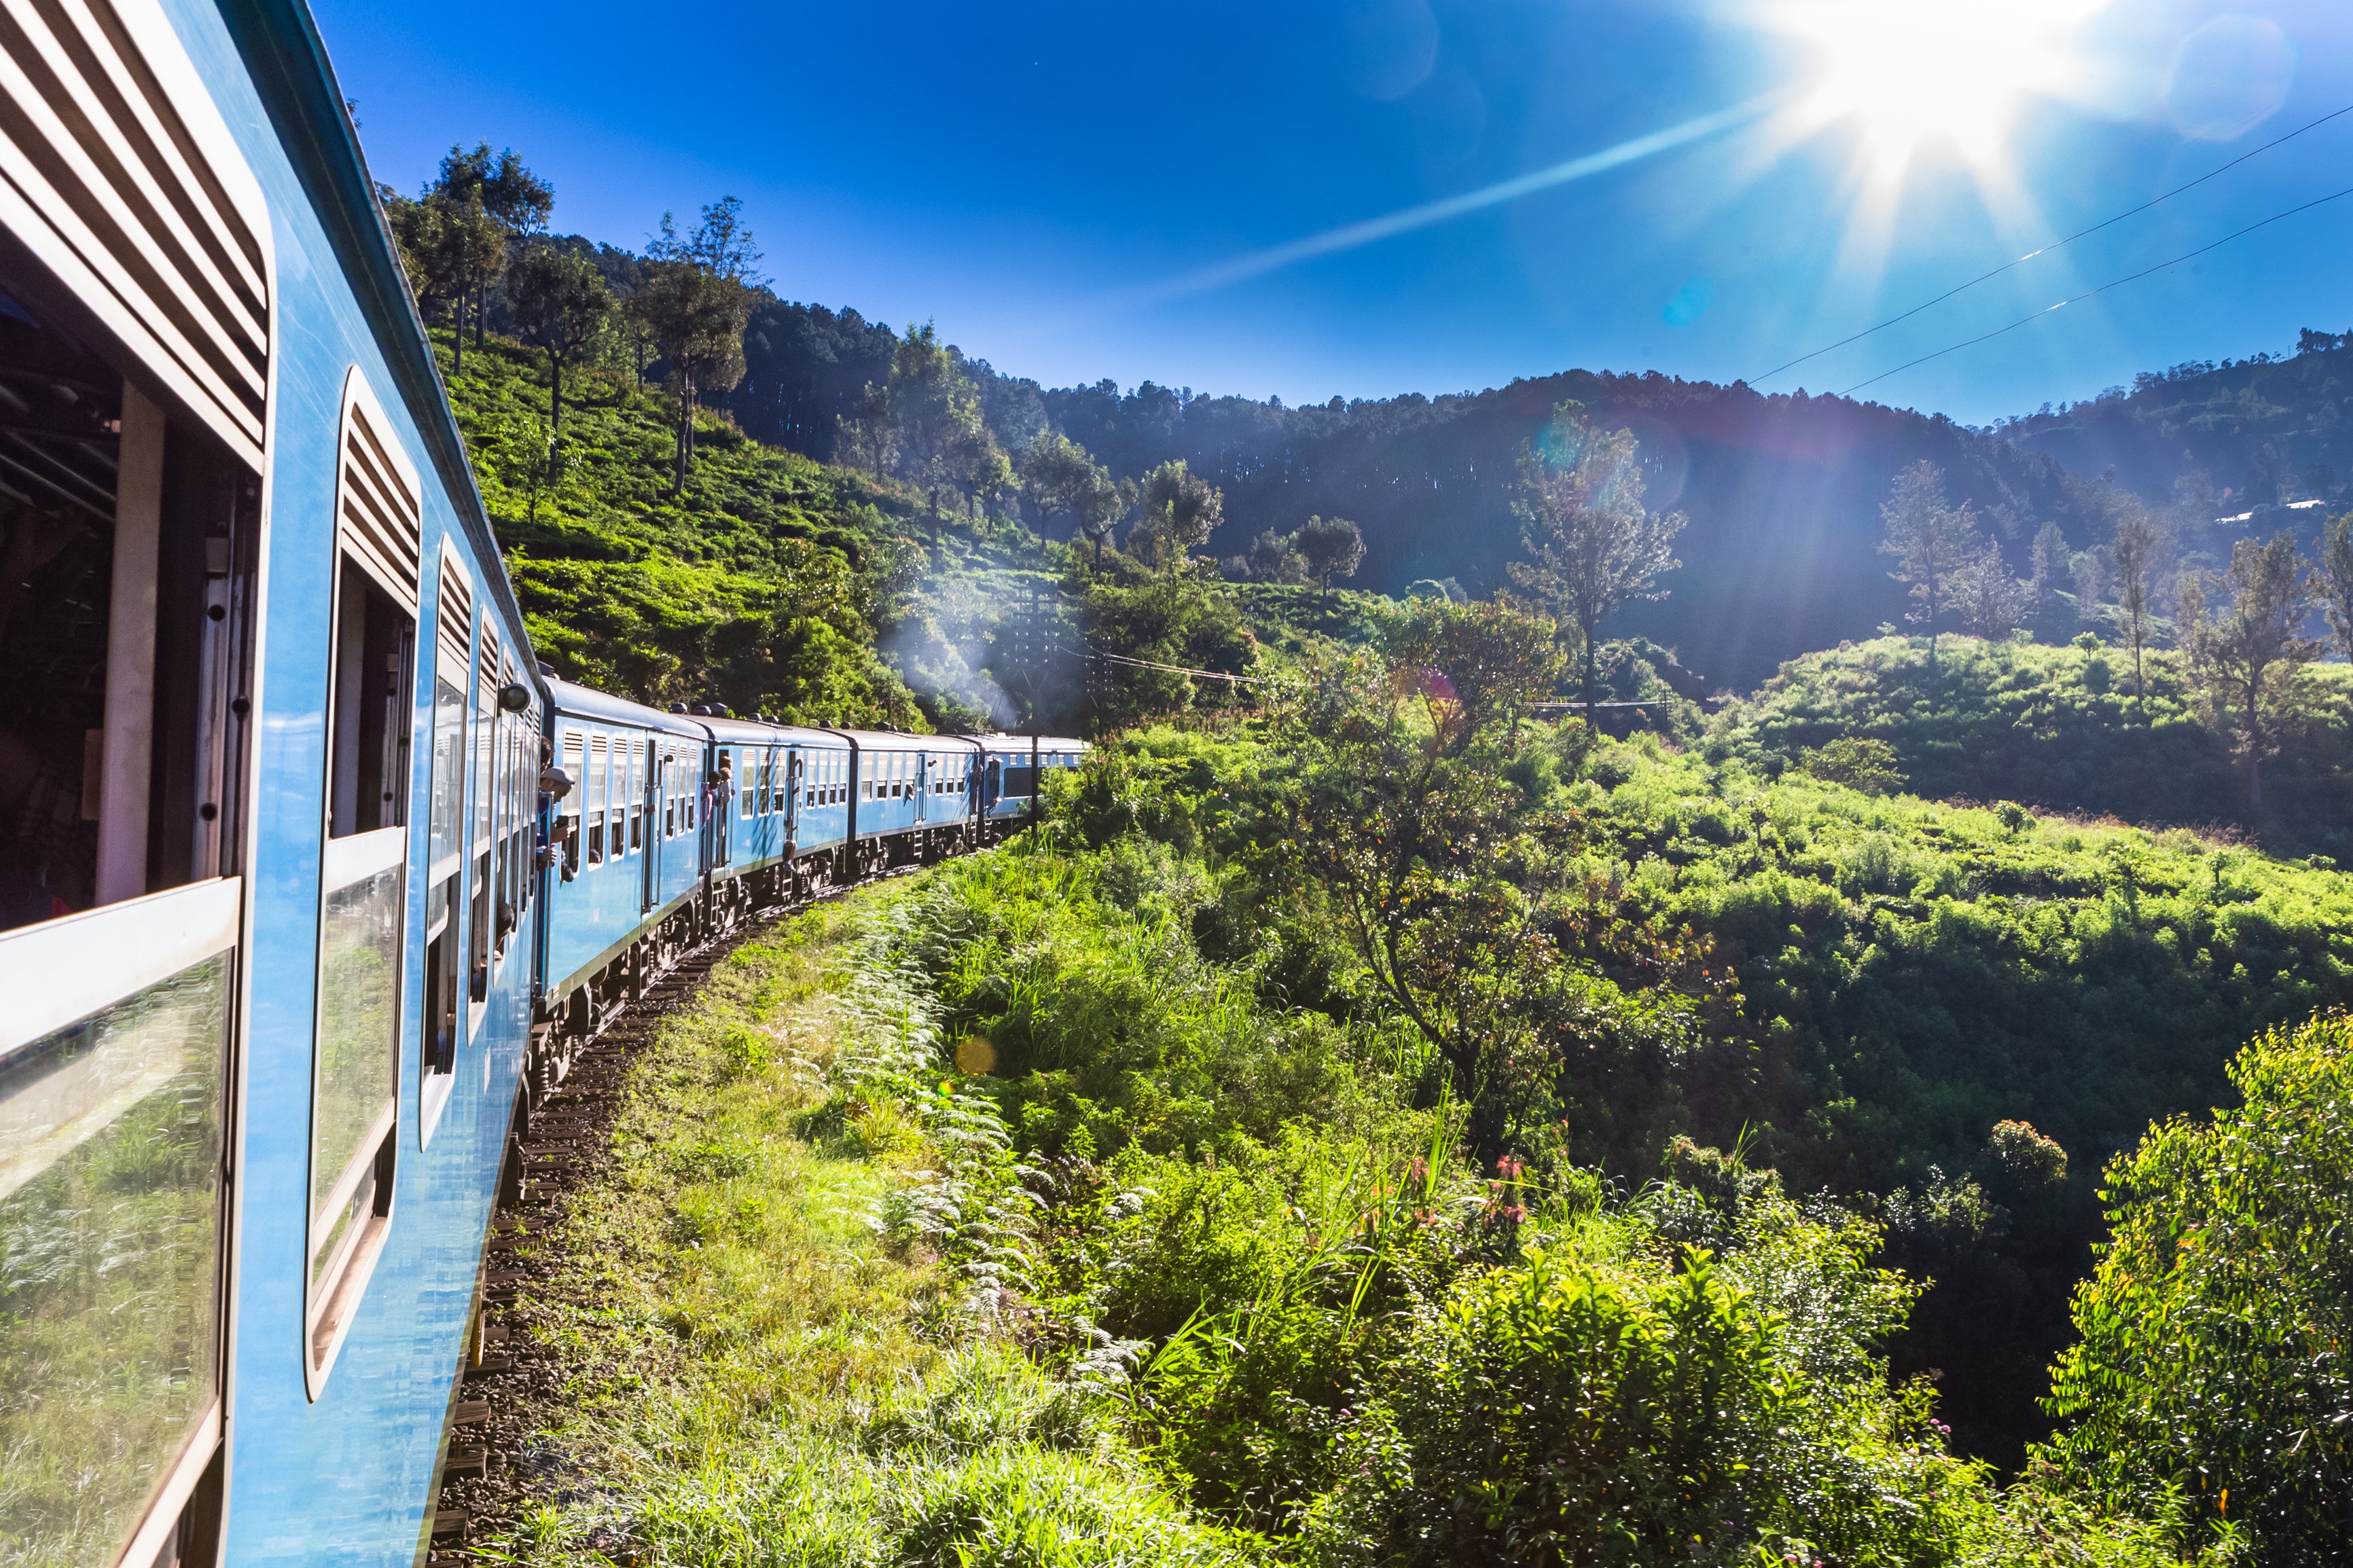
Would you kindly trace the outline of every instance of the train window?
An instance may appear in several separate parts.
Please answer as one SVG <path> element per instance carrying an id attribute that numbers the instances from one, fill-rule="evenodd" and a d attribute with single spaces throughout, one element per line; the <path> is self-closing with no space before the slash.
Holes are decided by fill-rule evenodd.
<path id="1" fill-rule="evenodd" d="M 590 866 L 600 865 L 604 858 L 606 792 L 609 762 L 607 738 L 600 733 L 590 737 L 584 807 L 585 817 L 586 863 Z"/>
<path id="2" fill-rule="evenodd" d="M 444 541 L 435 607 L 433 695 L 427 799 L 427 873 L 423 928 L 425 986 L 420 1031 L 420 1089 L 417 1122 L 420 1143 L 429 1139 L 452 1087 L 464 1013 L 467 861 L 469 827 L 475 805 L 466 798 L 475 769 L 470 749 L 469 691 L 474 687 L 474 607 L 471 575 L 453 544 Z"/>
<path id="3" fill-rule="evenodd" d="M 472 1005 L 486 1004 L 493 927 L 493 856 L 498 802 L 493 788 L 495 727 L 501 711 L 497 704 L 498 650 L 494 630 L 486 619 L 479 636 L 470 726 L 470 769 L 471 775 L 471 830 L 467 847 L 471 877 L 468 944 L 468 994 Z M 469 1037 L 479 1022 L 479 1015 L 469 1015 Z"/>
<path id="4" fill-rule="evenodd" d="M 586 740 L 581 732 L 574 730 L 562 738 L 564 770 L 575 785 L 557 805 L 560 815 L 559 833 L 564 849 L 563 879 L 569 880 L 576 877 L 581 868 L 580 809 L 586 784 Z"/>
<path id="5" fill-rule="evenodd" d="M 338 552 L 331 671 L 329 763 L 313 1091 L 307 1322 L 308 1370 L 322 1376 L 388 1223 L 393 1176 L 408 848 L 408 801 L 413 781 L 410 733 L 422 570 L 420 486 L 365 383 L 353 371 L 344 388 L 336 502 Z"/>
<path id="6" fill-rule="evenodd" d="M 746 753 L 744 760 L 744 775 L 740 794 L 739 815 L 745 819 L 753 818 L 757 805 L 765 792 L 765 784 L 761 770 L 765 765 L 761 757 Z"/>
<path id="7" fill-rule="evenodd" d="M 642 847 L 642 820 L 644 805 L 646 768 L 646 742 L 640 739 L 631 741 L 628 750 L 628 850 L 635 853 Z"/>
<path id="8" fill-rule="evenodd" d="M 605 790 L 605 859 L 617 860 L 628 852 L 628 742 L 617 735 L 612 738 L 612 760 L 609 763 L 609 782 Z"/>

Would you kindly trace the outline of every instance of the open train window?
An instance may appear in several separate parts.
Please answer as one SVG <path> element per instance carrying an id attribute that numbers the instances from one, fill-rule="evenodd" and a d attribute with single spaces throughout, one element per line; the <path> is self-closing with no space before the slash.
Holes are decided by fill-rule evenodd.
<path id="1" fill-rule="evenodd" d="M 563 769 L 575 784 L 558 806 L 560 816 L 557 832 L 562 849 L 562 878 L 568 881 L 576 877 L 580 869 L 582 851 L 580 826 L 581 801 L 586 786 L 585 738 L 579 731 L 572 731 L 562 737 Z"/>
<path id="2" fill-rule="evenodd" d="M 424 920 L 425 980 L 418 1129 L 420 1142 L 429 1139 L 451 1089 L 463 1022 L 467 842 L 473 767 L 468 745 L 474 657 L 474 602 L 470 573 L 453 545 L 445 542 L 439 565 L 435 620 L 428 797 L 427 896 Z"/>
<path id="3" fill-rule="evenodd" d="M 608 833 L 608 858 L 617 860 L 626 854 L 626 834 L 628 800 L 628 757 L 633 743 L 616 736 L 610 755 L 607 822 Z"/>
<path id="4" fill-rule="evenodd" d="M 468 944 L 468 997 L 474 1010 L 469 1014 L 467 1034 L 470 1039 L 487 1001 L 493 931 L 493 873 L 499 801 L 494 784 L 496 726 L 501 715 L 497 698 L 500 653 L 495 631 L 486 616 L 478 637 L 470 721 L 470 831 L 467 850 L 470 870 Z"/>
<path id="5" fill-rule="evenodd" d="M 584 831 L 586 846 L 585 863 L 589 866 L 600 864 L 604 858 L 606 801 L 609 765 L 609 742 L 604 734 L 590 736 L 586 779 L 586 824 Z"/>
<path id="6" fill-rule="evenodd" d="M 415 667 L 421 573 L 421 509 L 418 481 L 364 382 L 354 370 L 346 379 L 339 438 L 325 838 L 322 854 L 317 1028 L 314 1044 L 306 1364 L 314 1389 L 323 1378 L 389 1226 L 394 1171 L 407 887 Z"/>
<path id="7" fill-rule="evenodd" d="M 629 751 L 628 816 L 628 848 L 632 852 L 639 850 L 643 844 L 642 831 L 649 742 L 640 739 L 631 742 Z"/>

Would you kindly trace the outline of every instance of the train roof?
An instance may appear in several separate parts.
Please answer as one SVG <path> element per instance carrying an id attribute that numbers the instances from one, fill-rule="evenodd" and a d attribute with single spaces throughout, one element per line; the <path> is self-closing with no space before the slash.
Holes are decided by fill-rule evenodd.
<path id="1" fill-rule="evenodd" d="M 851 739 L 860 750 L 891 751 L 953 750 L 972 748 L 975 737 L 957 734 L 928 734 L 838 728 L 829 731 Z"/>
<path id="2" fill-rule="evenodd" d="M 1032 749 L 1032 738 L 1025 734 L 998 732 L 974 737 L 987 752 L 1029 753 Z M 1035 748 L 1039 751 L 1085 751 L 1089 749 L 1089 742 L 1070 737 L 1040 736 L 1035 739 Z"/>
<path id="3" fill-rule="evenodd" d="M 689 737 L 700 742 L 706 738 L 702 721 L 688 716 L 668 713 L 653 708 L 557 678 L 545 677 L 558 712 L 604 722 L 627 724 Z"/>
<path id="4" fill-rule="evenodd" d="M 797 736 L 810 733 L 807 731 L 755 720 L 746 720 L 712 715 L 677 716 L 705 730 L 713 741 L 723 744 L 774 745 L 791 742 Z"/>

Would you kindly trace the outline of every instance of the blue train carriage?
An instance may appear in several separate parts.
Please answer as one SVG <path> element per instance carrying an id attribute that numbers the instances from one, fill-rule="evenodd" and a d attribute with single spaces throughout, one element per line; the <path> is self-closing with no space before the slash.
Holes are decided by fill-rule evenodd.
<path id="1" fill-rule="evenodd" d="M 1082 763 L 1089 749 L 1086 742 L 1070 738 L 995 733 L 976 740 L 980 755 L 975 790 L 976 810 L 981 825 L 981 842 L 996 843 L 1029 824 L 1039 805 L 1039 781 L 1048 771 L 1075 768 Z"/>
<path id="2" fill-rule="evenodd" d="M 323 48 L 300 5 L 248 0 L 93 0 L 11 10 L 0 50 L 0 1536 L 13 1559 L 77 1564 L 413 1562 L 425 1539 L 527 1030 L 538 914 L 531 862 L 543 689 Z"/>
<path id="3" fill-rule="evenodd" d="M 713 795 L 706 851 L 715 929 L 726 930 L 757 910 L 805 894 L 811 881 L 798 838 L 793 782 L 806 773 L 817 732 L 784 728 L 761 720 L 743 721 L 722 715 L 698 719 L 710 741 L 714 773 L 706 782 Z"/>
<path id="4" fill-rule="evenodd" d="M 856 787 L 856 752 L 850 735 L 842 731 L 798 728 L 784 730 L 789 750 L 786 795 L 788 816 L 783 830 L 803 891 L 811 892 L 854 879 L 849 826 Z"/>
<path id="5" fill-rule="evenodd" d="M 579 1044 L 681 952 L 702 940 L 707 923 L 704 842 L 710 812 L 704 796 L 710 735 L 700 721 L 659 710 L 550 677 L 549 756 L 569 784 L 551 806 L 545 917 L 540 933 L 539 1047 L 533 1063 L 559 1080 Z"/>
<path id="6" fill-rule="evenodd" d="M 849 858 L 855 878 L 870 877 L 901 867 L 926 864 L 972 847 L 978 842 L 978 819 L 972 804 L 971 784 L 979 757 L 978 742 L 968 737 L 848 730 L 836 731 L 852 747 L 855 784 L 848 828 L 852 841 Z"/>

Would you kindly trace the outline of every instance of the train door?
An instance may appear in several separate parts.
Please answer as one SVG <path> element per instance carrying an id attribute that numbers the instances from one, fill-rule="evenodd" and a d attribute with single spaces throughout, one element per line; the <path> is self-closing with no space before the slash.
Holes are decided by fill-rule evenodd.
<path id="1" fill-rule="evenodd" d="M 780 829 L 787 855 L 797 854 L 804 795 L 807 789 L 809 755 L 799 748 L 794 748 L 787 752 L 784 804 L 784 817 Z"/>
<path id="2" fill-rule="evenodd" d="M 648 736 L 638 742 L 638 755 L 641 760 L 641 781 L 638 790 L 638 805 L 643 817 L 643 857 L 640 868 L 640 912 L 654 909 L 659 898 L 661 837 L 662 766 L 659 743 Z"/>
<path id="3" fill-rule="evenodd" d="M 716 752 L 718 769 L 712 794 L 710 810 L 712 825 L 712 867 L 729 864 L 732 849 L 732 796 L 734 793 L 734 761 L 739 752 L 720 747 Z"/>

